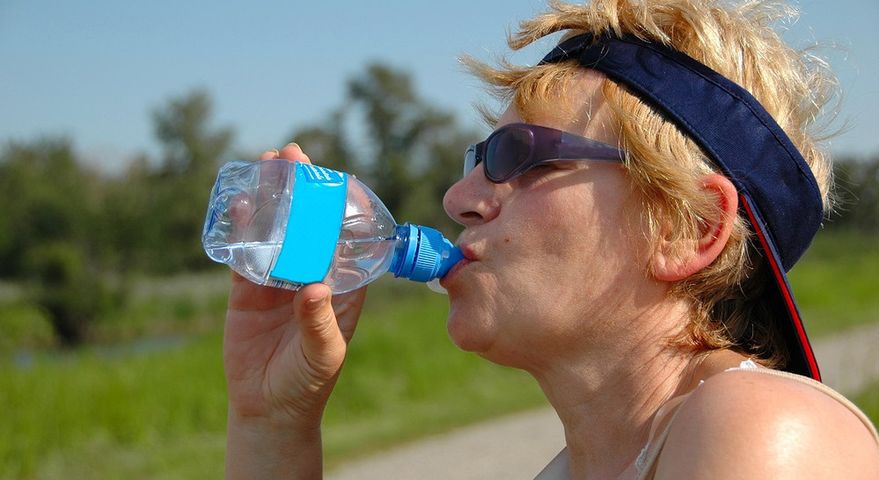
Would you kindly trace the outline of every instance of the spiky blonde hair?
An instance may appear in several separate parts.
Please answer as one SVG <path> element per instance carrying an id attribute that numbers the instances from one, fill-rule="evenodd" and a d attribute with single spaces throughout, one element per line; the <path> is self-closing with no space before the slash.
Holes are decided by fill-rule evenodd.
<path id="1" fill-rule="evenodd" d="M 507 38 L 510 48 L 517 51 L 550 34 L 564 32 L 563 39 L 583 33 L 633 35 L 645 40 L 665 44 L 694 58 L 750 91 L 792 139 L 812 170 L 821 191 L 826 212 L 830 206 L 831 167 L 829 157 L 821 148 L 817 120 L 836 93 L 836 82 L 826 64 L 807 50 L 799 51 L 787 46 L 772 26 L 781 20 L 796 18 L 796 10 L 778 1 L 749 0 L 734 2 L 715 0 L 596 0 L 582 6 L 551 0 L 548 12 L 521 23 L 518 31 Z M 707 198 L 698 179 L 717 169 L 698 147 L 670 121 L 619 84 L 605 78 L 601 91 L 612 110 L 623 148 L 627 153 L 626 168 L 638 191 L 644 214 L 644 222 L 651 248 L 657 249 L 660 240 L 672 241 L 698 237 L 703 220 L 718 216 L 715 199 Z M 729 347 L 764 359 L 767 364 L 782 366 L 788 358 L 772 322 L 753 300 L 763 289 L 769 274 L 762 270 L 761 251 L 753 244 L 747 220 L 739 215 L 724 251 L 710 266 L 674 285 L 671 294 L 690 299 L 694 312 L 692 320 L 672 343 L 696 351 Z M 536 106 L 561 99 L 582 68 L 574 61 L 518 68 L 504 59 L 495 67 L 465 56 L 464 63 L 477 76 L 487 83 L 502 103 L 514 106 L 526 122 Z M 492 114 L 483 108 L 483 116 L 492 123 Z"/>

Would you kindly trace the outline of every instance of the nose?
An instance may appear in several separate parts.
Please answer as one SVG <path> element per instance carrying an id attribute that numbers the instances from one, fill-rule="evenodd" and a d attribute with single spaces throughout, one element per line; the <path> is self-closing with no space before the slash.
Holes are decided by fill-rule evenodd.
<path id="1" fill-rule="evenodd" d="M 466 176 L 459 180 L 448 189 L 443 198 L 443 205 L 446 212 L 455 222 L 467 227 L 482 224 L 490 221 L 497 217 L 500 211 L 500 190 L 505 186 L 492 183 L 485 177 L 482 163 L 471 170 Z"/>

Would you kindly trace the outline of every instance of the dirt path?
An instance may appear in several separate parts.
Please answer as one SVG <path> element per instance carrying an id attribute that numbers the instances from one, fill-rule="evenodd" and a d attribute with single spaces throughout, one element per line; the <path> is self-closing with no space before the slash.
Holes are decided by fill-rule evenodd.
<path id="1" fill-rule="evenodd" d="M 399 447 L 379 455 L 343 465 L 327 475 L 328 480 L 441 479 L 469 480 L 482 479 L 532 479 L 564 445 L 562 426 L 552 409 L 541 409 L 468 427 L 446 434 Z M 857 393 L 873 382 L 879 381 L 879 322 L 814 342 L 814 346 L 825 383 L 846 394 Z"/>

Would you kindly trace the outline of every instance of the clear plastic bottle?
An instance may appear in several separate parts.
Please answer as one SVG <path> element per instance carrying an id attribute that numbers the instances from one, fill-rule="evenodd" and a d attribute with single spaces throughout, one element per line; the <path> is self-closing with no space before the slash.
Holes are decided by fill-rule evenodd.
<path id="1" fill-rule="evenodd" d="M 308 283 L 322 282 L 330 286 L 334 293 L 343 293 L 359 288 L 389 271 L 396 276 L 426 282 L 441 278 L 462 258 L 461 251 L 434 229 L 410 224 L 398 225 L 384 205 L 372 191 L 353 176 L 314 165 L 284 160 L 236 161 L 225 164 L 220 171 L 212 191 L 202 237 L 203 248 L 212 260 L 226 264 L 249 280 L 258 284 L 295 290 Z"/>

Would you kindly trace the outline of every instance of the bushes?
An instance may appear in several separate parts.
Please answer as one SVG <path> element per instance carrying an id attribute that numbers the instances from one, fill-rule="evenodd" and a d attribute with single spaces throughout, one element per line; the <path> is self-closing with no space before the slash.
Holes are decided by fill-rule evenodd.
<path id="1" fill-rule="evenodd" d="M 85 339 L 89 326 L 101 315 L 122 304 L 123 294 L 120 286 L 111 287 L 100 273 L 88 267 L 82 250 L 69 243 L 57 242 L 43 245 L 28 250 L 25 264 L 25 273 L 28 279 L 29 296 L 34 303 L 46 311 L 53 327 L 62 345 L 67 346 L 77 345 Z"/>
<path id="2" fill-rule="evenodd" d="M 835 164 L 834 171 L 837 201 L 836 213 L 831 218 L 828 226 L 835 229 L 844 229 L 855 230 L 865 233 L 879 233 L 879 154 L 870 159 L 843 158 Z"/>
<path id="3" fill-rule="evenodd" d="M 29 299 L 47 313 L 61 343 L 70 346 L 84 341 L 91 323 L 123 300 L 123 287 L 107 279 L 122 277 L 130 272 L 167 273 L 210 266 L 201 249 L 199 239 L 209 189 L 221 158 L 226 155 L 231 144 L 232 130 L 210 128 L 211 101 L 204 92 L 197 91 L 172 100 L 155 112 L 156 133 L 164 149 L 162 161 L 154 162 L 144 157 L 133 163 L 125 176 L 118 178 L 105 177 L 85 167 L 68 138 L 39 138 L 29 142 L 9 142 L 0 149 L 0 203 L 5 207 L 0 219 L 0 279 L 26 284 Z"/>

